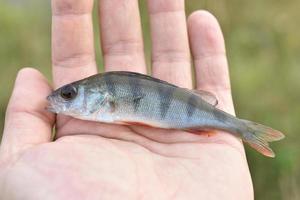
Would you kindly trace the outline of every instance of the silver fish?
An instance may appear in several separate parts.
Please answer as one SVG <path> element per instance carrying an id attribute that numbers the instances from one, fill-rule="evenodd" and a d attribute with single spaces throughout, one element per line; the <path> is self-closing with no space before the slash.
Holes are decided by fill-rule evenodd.
<path id="1" fill-rule="evenodd" d="M 263 154 L 270 157 L 276 156 L 267 143 L 285 138 L 282 133 L 265 126 L 250 121 L 239 119 L 217 108 L 216 107 L 217 101 L 213 94 L 205 91 L 195 91 L 181 88 L 167 82 L 142 74 L 130 72 L 118 71 L 97 74 L 84 79 L 66 85 L 56 90 L 46 98 L 49 102 L 48 110 L 55 113 L 67 115 L 80 119 L 110 123 L 124 124 L 128 125 L 133 124 L 142 124 L 155 127 L 170 129 L 180 129 L 192 132 L 199 132 L 202 130 L 223 130 L 240 137 L 245 142 L 258 151 Z"/>

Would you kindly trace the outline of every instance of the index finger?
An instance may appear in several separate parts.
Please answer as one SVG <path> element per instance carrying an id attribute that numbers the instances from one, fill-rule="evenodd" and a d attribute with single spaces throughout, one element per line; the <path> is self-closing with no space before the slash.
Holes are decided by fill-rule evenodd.
<path id="1" fill-rule="evenodd" d="M 95 59 L 94 43 L 92 18 L 93 0 L 52 0 L 52 61 L 53 79 L 55 87 L 58 87 L 67 83 L 95 74 L 97 70 Z"/>

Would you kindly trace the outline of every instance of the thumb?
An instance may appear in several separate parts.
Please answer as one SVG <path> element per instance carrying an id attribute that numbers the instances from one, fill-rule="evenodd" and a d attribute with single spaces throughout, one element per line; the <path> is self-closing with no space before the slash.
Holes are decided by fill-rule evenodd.
<path id="1" fill-rule="evenodd" d="M 53 114 L 49 113 L 45 110 L 46 103 L 46 96 L 51 92 L 51 88 L 41 73 L 34 69 L 30 68 L 25 68 L 20 70 L 16 79 L 14 89 L 7 108 L 5 122 L 4 131 L 0 150 L 1 156 L 9 157 L 20 152 L 25 149 L 34 145 L 51 141 L 52 127 L 55 119 Z"/>

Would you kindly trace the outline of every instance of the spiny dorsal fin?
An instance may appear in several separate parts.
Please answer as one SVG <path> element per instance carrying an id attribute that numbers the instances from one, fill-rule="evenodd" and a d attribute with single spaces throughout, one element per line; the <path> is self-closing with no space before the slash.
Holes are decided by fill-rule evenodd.
<path id="1" fill-rule="evenodd" d="M 201 90 L 192 90 L 193 93 L 201 98 L 201 99 L 214 106 L 214 107 L 217 106 L 218 102 L 217 98 L 216 97 L 213 93 L 207 91 Z"/>

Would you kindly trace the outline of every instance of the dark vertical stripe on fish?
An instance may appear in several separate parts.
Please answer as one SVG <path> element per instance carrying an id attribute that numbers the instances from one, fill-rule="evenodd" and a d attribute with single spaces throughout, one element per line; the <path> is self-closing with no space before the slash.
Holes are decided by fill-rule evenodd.
<path id="1" fill-rule="evenodd" d="M 141 99 L 145 96 L 144 95 L 141 90 L 141 86 L 140 79 L 136 79 L 128 78 L 128 80 L 131 92 L 132 95 L 134 100 L 133 99 L 134 112 L 136 113 L 138 111 L 140 104 Z"/>
<path id="2" fill-rule="evenodd" d="M 193 94 L 191 94 L 188 99 L 186 106 L 186 111 L 188 118 L 191 118 L 193 115 L 195 111 L 198 104 L 197 96 Z"/>
<path id="3" fill-rule="evenodd" d="M 213 109 L 213 112 L 212 113 L 216 120 L 220 121 L 221 122 L 226 123 L 228 120 L 229 119 L 228 114 L 225 113 L 217 109 Z"/>
<path id="4" fill-rule="evenodd" d="M 164 119 L 167 114 L 168 111 L 172 100 L 173 98 L 173 94 L 176 88 L 170 87 L 166 87 L 162 86 L 164 87 L 158 87 L 159 100 L 160 104 L 160 115 L 161 119 Z"/>
<path id="5" fill-rule="evenodd" d="M 114 78 L 110 75 L 105 75 L 104 78 L 107 89 L 109 92 L 110 93 L 113 95 L 116 95 L 116 90 L 114 82 L 112 78 Z"/>

